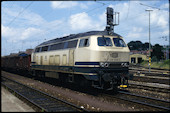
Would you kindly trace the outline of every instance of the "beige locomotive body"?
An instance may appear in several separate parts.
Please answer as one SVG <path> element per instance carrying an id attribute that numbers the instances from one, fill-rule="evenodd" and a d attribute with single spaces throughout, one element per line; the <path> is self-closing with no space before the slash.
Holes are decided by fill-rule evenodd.
<path id="1" fill-rule="evenodd" d="M 34 73 L 34 74 L 58 78 L 65 82 L 80 82 L 84 84 L 89 83 L 93 86 L 99 86 L 103 87 L 105 86 L 110 87 L 111 82 L 114 82 L 115 86 L 117 86 L 121 84 L 122 83 L 115 82 L 114 78 L 121 74 L 123 74 L 120 76 L 127 76 L 128 74 L 129 56 L 129 49 L 127 45 L 123 42 L 123 39 L 121 36 L 117 35 L 98 35 L 101 33 L 95 33 L 92 35 L 84 35 L 80 37 L 77 37 L 62 41 L 58 41 L 58 42 L 53 41 L 53 43 L 42 44 L 36 47 L 34 51 L 31 56 L 32 58 L 32 66 L 31 66 Z M 50 50 L 51 46 L 56 44 L 56 48 L 58 43 L 62 43 L 64 47 L 62 49 Z M 118 41 L 117 40 L 122 42 L 124 43 L 122 47 L 116 46 L 114 41 Z M 74 47 L 69 48 L 65 47 L 65 45 L 69 45 L 69 41 L 70 42 L 74 42 L 75 43 Z M 40 51 L 44 48 L 42 47 L 47 47 L 49 48 L 45 51 Z M 105 42 L 111 44 L 109 45 L 101 45 L 105 43 Z M 103 85 L 103 83 L 105 83 L 109 84 L 109 86 L 107 85 Z M 38 48 L 40 49 L 37 53 L 36 50 Z M 68 44 L 64 44 L 67 42 Z M 84 83 L 82 82 L 87 81 Z"/>

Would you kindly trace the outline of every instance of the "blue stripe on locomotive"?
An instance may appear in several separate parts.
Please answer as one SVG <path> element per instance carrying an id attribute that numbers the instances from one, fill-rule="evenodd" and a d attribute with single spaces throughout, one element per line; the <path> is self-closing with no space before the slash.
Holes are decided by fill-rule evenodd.
<path id="1" fill-rule="evenodd" d="M 97 62 L 75 62 L 75 65 L 99 65 L 101 63 Z"/>

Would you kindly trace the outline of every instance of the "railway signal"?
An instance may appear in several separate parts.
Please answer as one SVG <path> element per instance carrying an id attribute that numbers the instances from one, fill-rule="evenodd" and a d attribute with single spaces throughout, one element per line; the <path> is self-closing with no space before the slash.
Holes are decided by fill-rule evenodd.
<path id="1" fill-rule="evenodd" d="M 151 57 L 149 57 L 149 66 L 151 66 Z"/>
<path id="2" fill-rule="evenodd" d="M 106 29 L 108 32 L 108 34 L 110 34 L 114 33 L 114 26 L 119 25 L 119 12 L 114 12 L 113 8 L 109 7 L 107 7 L 107 14 L 106 12 L 107 16 L 107 24 Z M 116 17 L 117 17 L 117 18 L 116 19 Z"/>

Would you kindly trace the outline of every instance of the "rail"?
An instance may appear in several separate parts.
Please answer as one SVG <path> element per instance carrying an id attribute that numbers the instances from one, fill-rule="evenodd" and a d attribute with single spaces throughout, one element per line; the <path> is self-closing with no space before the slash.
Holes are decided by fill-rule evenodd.
<path id="1" fill-rule="evenodd" d="M 169 88 L 161 87 L 150 86 L 145 84 L 145 85 L 133 83 L 129 83 L 129 86 L 127 87 L 132 88 L 145 89 L 146 90 L 155 91 L 165 93 L 170 93 L 170 86 Z"/>
<path id="2" fill-rule="evenodd" d="M 2 77 L 1 75 L 2 82 L 1 80 L 1 85 L 8 89 L 21 98 L 25 100 L 30 104 L 34 106 L 35 109 L 36 107 L 36 111 L 51 112 L 68 112 L 72 111 L 81 112 L 87 111 L 86 112 L 89 110 L 83 109 L 80 107 L 71 103 L 65 101 L 50 95 L 46 93 L 36 89 L 30 87 L 25 85 L 18 82 L 5 77 Z"/>
<path id="3" fill-rule="evenodd" d="M 119 94 L 122 94 L 118 97 L 116 97 L 123 100 L 128 101 L 135 103 L 140 104 L 147 106 L 148 106 L 159 109 L 169 111 L 170 109 L 170 101 L 163 100 L 151 97 L 144 96 L 130 93 L 129 92 L 119 91 Z"/>

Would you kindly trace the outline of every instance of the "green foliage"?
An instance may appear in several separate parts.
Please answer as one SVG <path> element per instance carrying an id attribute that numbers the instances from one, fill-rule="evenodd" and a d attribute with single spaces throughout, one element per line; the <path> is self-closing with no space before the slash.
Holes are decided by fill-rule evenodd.
<path id="1" fill-rule="evenodd" d="M 152 60 L 151 64 L 151 68 L 157 68 L 166 69 L 170 69 L 170 59 L 168 60 L 166 60 L 162 62 L 153 62 L 153 58 Z M 142 66 L 147 67 L 148 67 L 148 61 L 143 61 L 141 64 Z"/>
<path id="2" fill-rule="evenodd" d="M 152 62 L 157 62 L 158 61 L 156 56 L 153 56 L 152 58 Z"/>
<path id="3" fill-rule="evenodd" d="M 165 66 L 166 64 L 170 65 L 170 59 L 166 60 L 164 62 Z"/>
<path id="4" fill-rule="evenodd" d="M 138 51 L 143 50 L 148 50 L 149 48 L 149 43 L 147 42 L 143 43 L 140 41 L 132 41 L 127 44 L 130 50 L 140 50 Z M 151 46 L 152 48 L 152 45 Z"/>
<path id="5" fill-rule="evenodd" d="M 162 51 L 163 49 L 163 47 L 158 44 L 155 44 L 153 47 L 153 51 L 151 53 L 151 57 L 154 57 L 155 56 L 158 62 L 159 61 L 162 59 L 163 59 L 164 55 Z"/>
<path id="6" fill-rule="evenodd" d="M 142 66 L 147 67 L 148 66 L 148 62 L 149 61 L 145 60 L 141 63 Z"/>

